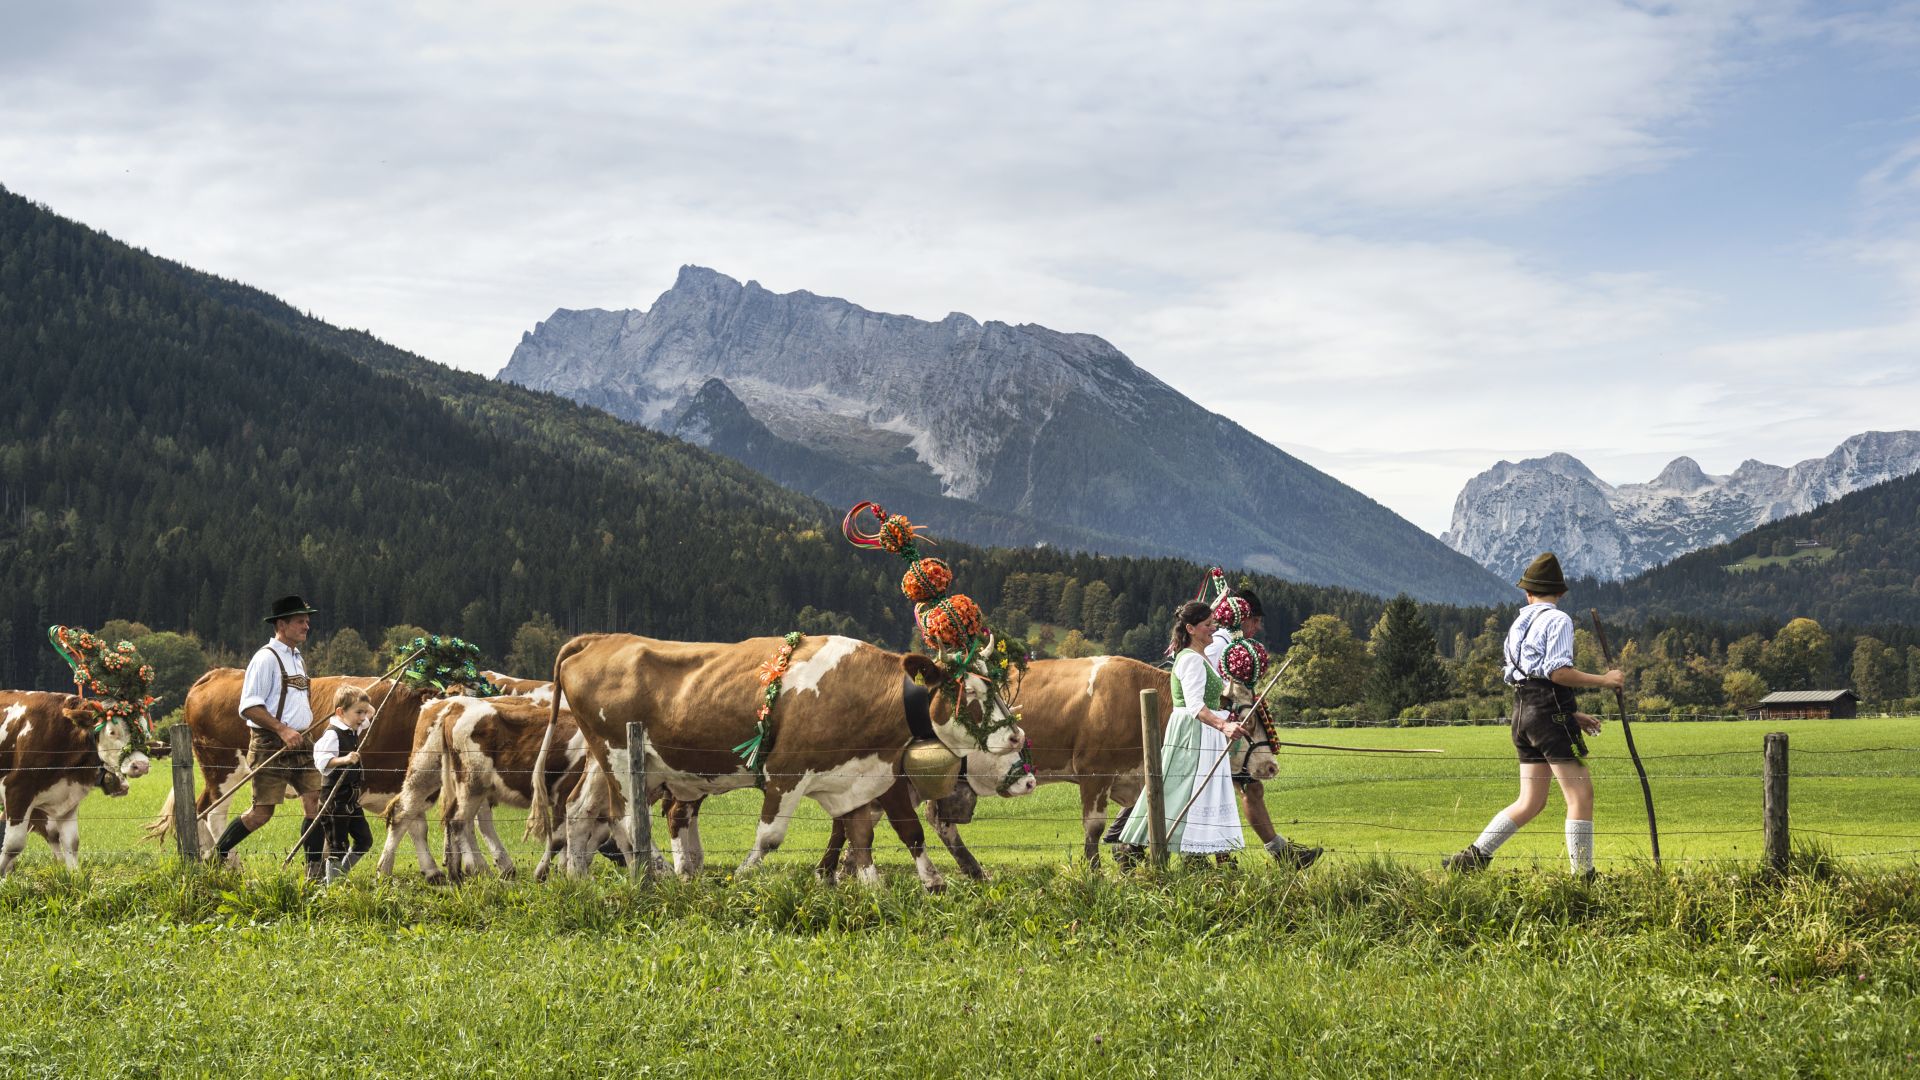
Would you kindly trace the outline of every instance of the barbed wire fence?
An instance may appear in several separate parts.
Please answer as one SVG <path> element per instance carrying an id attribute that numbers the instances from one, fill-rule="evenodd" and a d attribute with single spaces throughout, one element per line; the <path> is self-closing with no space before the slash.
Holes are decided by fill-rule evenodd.
<path id="1" fill-rule="evenodd" d="M 1819 858 L 1859 863 L 1909 859 L 1920 853 L 1920 820 L 1904 831 L 1833 827 L 1830 821 L 1793 826 L 1785 795 L 1791 783 L 1893 779 L 1920 781 L 1920 746 L 1890 745 L 1792 751 L 1816 763 L 1812 769 L 1788 772 L 1786 736 L 1775 733 L 1762 748 L 1643 755 L 1655 787 L 1687 784 L 1739 784 L 1757 796 L 1753 825 L 1663 828 L 1666 837 L 1751 838 L 1754 852 L 1775 868 L 1787 866 L 1795 843 L 1824 845 Z M 1514 782 L 1511 754 L 1447 754 L 1445 771 L 1422 771 L 1410 761 L 1399 769 L 1381 767 L 1378 755 L 1358 750 L 1286 750 L 1292 761 L 1342 762 L 1338 773 L 1299 772 L 1264 785 L 1268 807 L 1281 831 L 1322 828 L 1382 836 L 1373 844 L 1329 845 L 1328 856 L 1431 861 L 1457 850 L 1458 844 L 1426 849 L 1418 840 L 1445 836 L 1464 843 L 1461 826 L 1350 816 L 1288 816 L 1283 812 L 1288 794 L 1348 787 Z M 1052 853 L 1064 861 L 1082 860 L 1089 821 L 1084 814 L 1026 808 L 1024 799 L 983 800 L 980 816 L 960 826 L 967 847 L 987 859 L 1000 852 L 1031 864 Z M 112 861 L 153 861 L 199 857 L 199 759 L 207 754 L 229 758 L 244 773 L 245 748 L 219 743 L 193 743 L 185 727 L 174 728 L 169 766 L 175 793 L 170 840 L 82 846 L 82 857 L 110 856 Z M 437 770 L 455 756 L 508 782 L 529 778 L 533 770 L 499 751 L 443 748 L 426 752 Z M 717 822 L 727 837 L 759 826 L 763 813 L 742 800 L 708 801 L 696 812 L 700 820 Z M 1141 767 L 1106 771 L 1038 770 L 1040 784 L 1133 782 L 1158 765 L 1144 760 Z M 526 810 L 510 801 L 489 803 L 499 833 L 514 837 L 514 857 L 538 857 L 540 841 L 520 842 Z M 89 796 L 82 819 L 86 827 L 153 825 L 154 814 L 115 813 L 117 802 Z M 381 751 L 368 773 L 388 778 L 375 794 L 396 796 L 415 751 Z M 1752 860 L 1743 847 L 1737 854 L 1668 856 L 1664 863 L 1725 865 Z M 706 856 L 743 857 L 754 849 L 749 843 L 701 844 Z M 822 747 L 785 754 L 843 759 L 872 747 Z M 874 857 L 884 861 L 891 843 L 885 818 L 875 822 Z M 1595 787 L 1637 783 L 1631 772 L 1595 771 Z M 1645 854 L 1617 851 L 1596 854 L 1596 863 L 1626 864 L 1647 861 Z M 1636 838 L 1648 835 L 1644 826 L 1595 829 L 1595 837 Z M 15 765 L 10 772 L 75 772 L 75 764 Z M 836 774 L 842 781 L 902 777 L 892 770 L 871 775 L 842 767 Z M 673 754 L 712 753 L 714 748 L 655 744 L 652 749 Z M 795 821 L 803 837 L 827 824 L 815 814 Z M 800 783 L 810 771 L 767 773 L 774 782 Z M 1343 763 L 1369 758 L 1376 767 L 1354 772 Z M 941 851 L 940 839 L 927 829 L 928 851 Z M 1107 821 L 1119 810 L 1117 804 L 1102 804 Z M 438 831 L 439 814 L 428 811 L 427 823 Z M 15 761 L 29 760 L 35 751 L 21 749 Z M 429 793 L 437 802 L 445 777 Z M 1833 840 L 1855 850 L 1832 850 Z M 796 854 L 791 835 L 785 853 Z M 1764 797 L 1772 789 L 1778 805 Z"/>

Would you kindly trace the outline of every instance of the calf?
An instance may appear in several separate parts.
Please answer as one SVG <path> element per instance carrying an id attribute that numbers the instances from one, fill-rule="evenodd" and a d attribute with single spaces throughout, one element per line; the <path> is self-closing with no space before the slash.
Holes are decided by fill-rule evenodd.
<path id="1" fill-rule="evenodd" d="M 391 874 L 401 836 L 411 837 L 423 877 L 435 882 L 476 872 L 484 866 L 474 835 L 476 831 L 486 840 L 501 874 L 510 878 L 516 870 L 493 824 L 492 808 L 499 804 L 528 807 L 553 695 L 549 686 L 545 694 L 485 698 L 455 697 L 429 703 L 422 711 L 422 736 L 413 752 L 402 789 L 387 807 L 388 832 L 378 867 L 380 873 Z M 549 755 L 538 776 L 552 802 L 566 811 L 555 820 L 535 876 L 543 879 L 558 841 L 564 843 L 566 819 L 574 813 L 599 814 L 606 794 L 587 755 L 584 740 L 564 710 L 555 733 L 563 751 Z M 445 874 L 433 861 L 427 841 L 426 810 L 436 796 L 440 799 L 445 830 Z M 599 803 L 576 796 L 600 794 Z"/>
<path id="2" fill-rule="evenodd" d="M 77 809 L 83 798 L 96 787 L 113 797 L 126 795 L 128 778 L 144 777 L 150 767 L 142 733 L 124 718 L 110 720 L 100 703 L 69 694 L 29 691 L 0 691 L 0 804 L 4 804 L 4 841 L 0 843 L 0 877 L 8 873 L 26 844 L 30 832 L 40 832 L 69 868 L 77 867 L 78 836 Z"/>

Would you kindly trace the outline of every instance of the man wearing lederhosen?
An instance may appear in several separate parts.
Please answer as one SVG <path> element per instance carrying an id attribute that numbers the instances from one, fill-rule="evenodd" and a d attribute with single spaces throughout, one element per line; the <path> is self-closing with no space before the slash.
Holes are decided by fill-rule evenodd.
<path id="1" fill-rule="evenodd" d="M 317 880 L 323 876 L 324 837 L 312 824 L 318 812 L 322 779 L 314 764 L 306 734 L 313 721 L 309 682 L 299 648 L 308 639 L 313 608 L 298 596 L 286 596 L 275 602 L 265 621 L 273 625 L 273 638 L 254 655 L 246 670 L 239 708 L 250 734 L 249 762 L 257 770 L 252 777 L 252 805 L 245 814 L 231 822 L 217 843 L 216 857 L 227 858 L 245 837 L 266 823 L 289 790 L 300 797 L 303 813 L 301 826 L 308 878 Z"/>

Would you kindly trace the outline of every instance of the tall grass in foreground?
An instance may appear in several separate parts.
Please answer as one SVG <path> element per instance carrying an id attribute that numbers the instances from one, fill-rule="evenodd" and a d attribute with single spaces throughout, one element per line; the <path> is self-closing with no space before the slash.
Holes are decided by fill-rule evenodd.
<path id="1" fill-rule="evenodd" d="M 1625 948 L 1725 949 L 1731 965 L 1789 980 L 1869 975 L 1920 989 L 1920 869 L 1857 872 L 1808 849 L 1785 876 L 1733 864 L 1661 874 L 1646 866 L 1586 883 L 1560 873 L 1527 871 L 1455 876 L 1387 861 L 1338 864 L 1302 874 L 1276 867 L 1231 870 L 1171 868 L 1162 875 L 1038 867 L 1004 871 L 986 883 L 955 882 L 945 895 L 928 895 L 906 874 L 875 887 L 824 884 L 809 873 L 784 871 L 739 877 L 724 873 L 631 886 L 609 869 L 596 879 L 539 884 L 482 879 L 452 888 L 363 875 L 331 888 L 312 887 L 292 872 L 252 876 L 221 869 L 116 868 L 99 874 L 42 867 L 0 883 L 0 921 L 14 924 L 223 926 L 321 925 L 421 932 L 449 927 L 533 935 L 669 933 L 678 925 L 792 937 L 889 933 L 985 944 L 1133 949 L 1182 948 L 1195 941 L 1339 942 L 1357 953 L 1379 948 L 1559 950 L 1570 937 Z"/>
<path id="2" fill-rule="evenodd" d="M 1587 884 L 1557 873 L 1499 871 L 1464 879 L 1386 862 L 1340 864 L 1300 875 L 1279 869 L 1173 871 L 1160 878 L 1030 867 L 930 897 L 906 874 L 873 888 L 825 885 L 798 871 L 630 886 L 613 875 L 541 885 L 483 880 L 452 889 L 364 878 L 319 890 L 291 876 L 113 866 L 98 874 L 37 868 L 0 883 L 0 982 L 31 1006 L 0 1034 L 0 1071 L 8 1075 L 707 1075 L 1072 1076 L 1195 1075 L 1909 1075 L 1920 1039 L 1920 870 L 1855 872 L 1809 853 L 1784 877 L 1732 866 L 1659 874 L 1645 867 Z"/>

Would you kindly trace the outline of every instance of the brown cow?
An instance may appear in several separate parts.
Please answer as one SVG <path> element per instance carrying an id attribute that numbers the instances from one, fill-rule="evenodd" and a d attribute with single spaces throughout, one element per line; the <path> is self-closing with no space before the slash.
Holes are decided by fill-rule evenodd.
<path id="1" fill-rule="evenodd" d="M 96 787 L 113 797 L 127 794 L 127 779 L 144 776 L 150 768 L 141 733 L 125 719 L 108 720 L 100 703 L 69 694 L 31 691 L 0 691 L 0 803 L 4 803 L 4 841 L 0 843 L 0 876 L 7 874 L 24 848 L 30 832 L 40 832 L 70 869 L 77 867 L 78 837 L 77 808 L 84 797 Z"/>
<path id="2" fill-rule="evenodd" d="M 238 786 L 247 772 L 248 730 L 238 711 L 244 671 L 234 668 L 218 668 L 205 673 L 189 688 L 184 715 L 193 735 L 195 756 L 204 780 L 195 806 L 201 814 L 201 851 L 211 853 L 226 824 L 231 799 L 208 813 L 208 807 Z M 378 813 L 400 791 L 416 740 L 425 736 L 420 710 L 431 698 L 420 690 L 374 677 L 314 677 L 311 686 L 315 738 L 328 717 L 335 690 L 344 683 L 367 689 L 379 711 L 360 748 L 363 769 L 362 806 Z M 148 837 L 166 836 L 172 829 L 173 801 L 170 793 L 157 818 L 144 829 Z"/>
<path id="3" fill-rule="evenodd" d="M 890 787 L 909 735 L 905 714 L 905 682 L 912 677 L 936 689 L 930 717 L 935 734 L 956 753 L 980 749 L 998 759 L 998 776 L 1014 764 L 1025 739 L 1015 716 L 986 677 L 983 658 L 957 682 L 927 656 L 892 654 L 850 637 L 808 636 L 794 652 L 770 717 L 771 748 L 758 777 L 734 749 L 754 737 L 762 684 L 757 672 L 782 648 L 781 638 L 767 637 L 736 643 L 684 643 L 610 634 L 577 636 L 559 651 L 554 681 L 587 739 L 589 751 L 608 776 L 615 835 L 631 851 L 625 823 L 629 758 L 625 727 L 630 720 L 647 724 L 646 765 L 650 786 L 684 803 L 765 781 L 759 828 L 739 872 L 750 871 L 781 843 L 800 799 L 811 796 L 829 815 L 844 821 L 856 852 L 870 851 L 873 822 L 865 807 Z M 676 866 L 685 874 L 697 873 L 703 862 L 696 817 L 675 839 Z M 567 853 L 570 873 L 584 873 L 594 851 L 582 834 L 588 823 L 576 815 Z M 536 833 L 545 831 L 549 810 L 537 790 L 530 824 Z M 934 887 L 939 876 L 923 853 L 915 859 L 922 881 Z M 864 881 L 878 880 L 870 859 L 850 868 Z"/>
<path id="4" fill-rule="evenodd" d="M 1157 689 L 1161 726 L 1172 713 L 1168 671 L 1125 657 L 1101 656 L 1081 659 L 1046 659 L 1032 662 L 1018 685 L 1017 701 L 1032 718 L 1023 720 L 1038 784 L 1073 782 L 1080 788 L 1085 857 L 1097 864 L 1108 800 L 1129 808 L 1137 801 L 1144 784 L 1139 691 Z M 1257 782 L 1272 779 L 1279 770 L 1271 738 L 1255 723 L 1253 738 L 1239 745 L 1222 770 L 1244 771 L 1256 782 L 1241 790 L 1251 819 L 1257 806 L 1261 821 L 1267 815 Z M 921 833 L 912 808 L 918 797 L 903 776 L 879 803 L 895 830 L 910 845 Z M 929 807 L 926 819 L 965 873 L 976 878 L 983 876 L 978 861 L 962 841 L 955 823 L 935 808 Z M 1252 707 L 1254 696 L 1249 688 L 1228 677 L 1224 704 L 1239 713 Z M 843 838 L 837 825 L 821 864 L 822 873 L 834 872 Z"/>
<path id="5" fill-rule="evenodd" d="M 390 874 L 402 835 L 412 838 L 422 874 L 431 882 L 446 877 L 432 859 L 427 842 L 426 810 L 439 796 L 446 830 L 446 874 L 459 878 L 484 867 L 473 833 L 477 830 L 486 840 L 502 876 L 512 877 L 516 869 L 492 822 L 492 807 L 499 803 L 523 807 L 531 804 L 531 782 L 545 735 L 552 699 L 551 684 L 535 683 L 535 694 L 486 698 L 456 697 L 432 702 L 422 709 L 423 737 L 414 750 L 401 793 L 387 805 L 388 832 L 378 866 L 381 874 Z M 564 752 L 550 756 L 543 774 L 553 802 L 575 813 L 576 795 L 583 795 L 578 812 L 601 814 L 606 791 L 569 714 L 564 711 L 555 732 Z M 558 841 L 564 843 L 564 821 L 556 821 L 535 876 L 543 880 Z"/>

